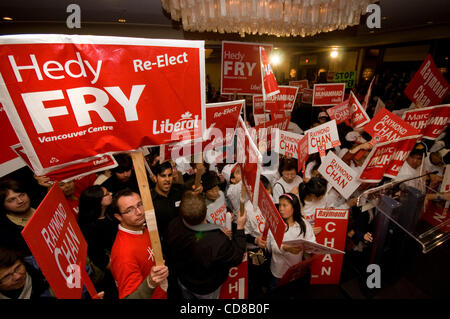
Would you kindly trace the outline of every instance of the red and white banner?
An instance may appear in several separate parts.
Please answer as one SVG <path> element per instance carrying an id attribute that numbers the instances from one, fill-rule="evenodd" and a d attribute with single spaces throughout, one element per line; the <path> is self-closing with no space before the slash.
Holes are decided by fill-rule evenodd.
<path id="1" fill-rule="evenodd" d="M 443 233 L 450 233 L 450 225 L 449 218 L 450 220 L 450 215 L 445 208 L 445 204 L 443 200 L 438 202 L 431 200 L 427 202 L 427 206 L 423 208 L 422 213 L 421 211 L 420 219 L 423 220 L 435 228 L 439 226 L 439 231 Z M 446 234 L 438 234 L 438 230 L 434 230 L 434 234 L 437 236 L 441 235 L 448 235 Z"/>
<path id="2" fill-rule="evenodd" d="M 192 139 L 201 137 L 205 124 L 204 106 L 205 102 L 204 59 L 204 41 L 188 41 L 69 35 L 13 35 L 0 38 L 0 99 L 15 131 L 28 156 L 37 175 L 42 175 L 70 164 L 111 153 L 134 150 L 144 146 L 159 145 L 179 140 L 179 134 L 189 135 Z"/>
<path id="3" fill-rule="evenodd" d="M 318 170 L 321 175 L 347 200 L 354 192 L 358 188 L 361 183 L 358 179 L 358 173 L 356 172 L 350 167 L 331 151 L 329 151 L 326 157 L 322 157 L 321 162 L 322 162 Z"/>
<path id="4" fill-rule="evenodd" d="M 264 47 L 260 45 L 259 49 L 260 53 L 261 79 L 262 85 L 262 91 L 263 99 L 266 100 L 270 97 L 279 93 L 280 93 L 276 79 L 269 61 L 268 55 Z"/>
<path id="5" fill-rule="evenodd" d="M 14 130 L 10 123 L 6 113 L 4 110 L 3 106 L 0 106 L 0 124 L 2 136 L 0 140 L 0 177 L 4 176 L 27 165 L 13 150 L 12 146 L 19 143 L 19 139 L 18 139 Z"/>
<path id="6" fill-rule="evenodd" d="M 449 85 L 435 64 L 431 55 L 429 54 L 424 61 L 409 83 L 404 92 L 409 99 L 417 105 L 423 107 L 432 106 L 440 104 L 445 97 L 448 91 Z"/>
<path id="7" fill-rule="evenodd" d="M 76 221 L 69 205 L 59 185 L 56 183 L 52 187 L 31 218 L 23 230 L 22 234 L 39 266 L 54 292 L 59 299 L 80 299 L 82 292 L 82 286 L 70 286 L 75 275 L 70 270 L 69 265 L 77 265 L 81 268 L 85 268 L 87 252 L 87 244 Z M 90 278 L 83 278 L 83 281 L 90 281 Z"/>
<path id="8" fill-rule="evenodd" d="M 292 132 L 279 130 L 278 132 L 279 136 L 279 142 L 275 150 L 278 154 L 283 155 L 289 156 L 295 158 L 299 157 L 298 156 L 298 145 L 304 136 L 305 135 L 300 135 Z"/>
<path id="9" fill-rule="evenodd" d="M 283 276 L 277 284 L 277 287 L 280 287 L 292 281 L 300 278 L 303 277 L 312 266 L 313 262 L 321 256 L 318 255 L 313 255 L 313 256 L 302 261 L 290 267 Z"/>
<path id="10" fill-rule="evenodd" d="M 349 103 L 349 100 L 346 100 L 341 103 L 340 103 L 333 107 L 327 109 L 326 111 L 328 114 L 331 120 L 335 120 L 337 125 L 338 124 L 343 123 L 351 118 Z"/>
<path id="11" fill-rule="evenodd" d="M 421 133 L 419 131 L 396 115 L 384 108 L 382 108 L 372 119 L 369 123 L 364 126 L 364 130 L 368 133 L 373 137 L 377 135 L 381 138 L 387 141 L 391 141 L 396 140 L 403 137 L 410 136 L 418 135 Z"/>
<path id="12" fill-rule="evenodd" d="M 267 114 L 254 114 L 254 118 L 255 126 L 263 125 L 265 123 L 270 121 L 270 114 L 266 113 Z"/>
<path id="13" fill-rule="evenodd" d="M 253 43 L 222 41 L 221 83 L 221 94 L 236 94 L 245 95 L 262 94 L 260 56 L 259 47 L 263 46 L 269 56 L 272 48 L 272 45 Z"/>
<path id="14" fill-rule="evenodd" d="M 365 110 L 367 110 L 367 106 L 369 105 L 369 101 L 371 96 L 373 84 L 375 79 L 375 77 L 373 77 L 370 84 L 367 92 L 365 96 L 364 100 L 362 104 L 362 108 Z"/>
<path id="15" fill-rule="evenodd" d="M 257 208 L 259 191 L 262 160 L 262 156 L 253 141 L 240 115 L 237 127 L 237 160 L 241 169 L 242 181 L 248 196 L 253 206 Z"/>
<path id="16" fill-rule="evenodd" d="M 445 166 L 445 167 L 443 179 L 441 183 L 440 193 L 441 191 L 441 193 L 450 191 L 450 164 L 449 164 Z"/>
<path id="17" fill-rule="evenodd" d="M 96 158 L 87 160 L 83 162 L 79 162 L 75 164 L 66 166 L 60 169 L 52 171 L 46 175 L 49 179 L 50 182 L 65 182 L 88 175 L 94 173 L 117 167 L 118 164 L 112 155 L 105 155 L 100 158 Z M 23 160 L 31 169 L 31 164 L 21 144 L 17 144 L 11 147 Z"/>
<path id="18" fill-rule="evenodd" d="M 348 105 L 349 105 L 351 117 L 350 118 L 350 122 L 352 127 L 354 128 L 358 128 L 363 126 L 369 122 L 370 118 L 365 111 L 352 91 L 351 91 Z"/>
<path id="19" fill-rule="evenodd" d="M 310 129 L 305 132 L 305 136 L 307 133 L 309 138 L 308 144 L 309 148 L 309 154 L 313 154 L 319 152 L 319 147 L 324 147 L 323 152 L 329 148 L 333 148 L 340 145 L 339 135 L 337 129 L 336 122 L 334 119 L 323 124 Z M 325 156 L 325 154 L 322 155 Z"/>
<path id="20" fill-rule="evenodd" d="M 301 102 L 307 104 L 312 104 L 313 94 L 313 90 L 311 89 L 302 89 L 301 91 L 302 95 L 301 98 Z"/>
<path id="21" fill-rule="evenodd" d="M 253 113 L 254 115 L 259 114 L 265 114 L 265 103 L 262 95 L 253 95 L 252 100 L 253 98 Z"/>
<path id="22" fill-rule="evenodd" d="M 308 81 L 306 78 L 305 80 L 293 81 L 289 81 L 289 86 L 293 86 L 298 87 L 300 92 L 303 90 L 301 89 L 307 89 L 309 88 Z"/>
<path id="23" fill-rule="evenodd" d="M 315 227 L 321 227 L 322 229 L 320 233 L 316 235 L 316 241 L 329 247 L 344 251 L 347 234 L 347 226 L 349 214 L 349 210 L 337 209 L 316 209 L 315 220 Z M 311 270 L 311 284 L 338 284 L 340 279 L 344 255 L 340 254 L 334 255 L 326 254 L 321 256 L 313 262 Z"/>
<path id="24" fill-rule="evenodd" d="M 165 145 L 161 145 L 160 150 L 160 161 L 182 157 L 186 157 L 204 152 L 212 151 L 214 149 L 231 145 L 234 140 L 235 131 L 240 113 L 245 105 L 245 100 L 236 100 L 236 101 L 213 103 L 206 104 L 206 126 L 208 129 L 204 132 L 203 141 L 186 141 Z"/>
<path id="25" fill-rule="evenodd" d="M 248 255 L 246 252 L 242 262 L 239 266 L 230 268 L 229 272 L 228 279 L 222 284 L 220 292 L 219 299 L 248 299 Z"/>
<path id="26" fill-rule="evenodd" d="M 345 252 L 319 243 L 313 242 L 303 239 L 298 239 L 294 240 L 284 241 L 281 243 L 291 246 L 299 248 L 311 254 L 316 254 L 320 255 L 325 254 L 344 254 Z"/>
<path id="27" fill-rule="evenodd" d="M 445 105 L 433 106 L 430 107 L 407 111 L 403 114 L 403 120 L 408 123 L 415 128 L 418 129 L 423 136 L 423 138 L 434 140 L 446 129 L 449 123 L 450 115 L 450 104 Z"/>
<path id="28" fill-rule="evenodd" d="M 300 169 L 304 175 L 305 171 L 305 165 L 307 160 L 309 156 L 309 139 L 308 134 L 307 132 L 299 142 L 297 147 L 298 153 L 297 152 L 298 166 L 298 170 L 300 173 Z"/>
<path id="29" fill-rule="evenodd" d="M 277 131 L 272 129 L 277 129 L 285 131 L 287 130 L 290 122 L 290 116 L 284 117 L 276 120 L 272 120 L 256 126 L 250 130 L 250 134 L 255 144 L 258 145 L 258 149 L 263 153 L 267 150 L 274 150 L 277 144 L 275 131 Z"/>
<path id="30" fill-rule="evenodd" d="M 280 92 L 274 95 L 267 98 L 265 105 L 265 110 L 272 112 L 286 112 L 284 111 L 292 112 L 295 102 L 298 91 L 298 87 L 286 86 L 278 86 Z"/>
<path id="31" fill-rule="evenodd" d="M 381 181 L 384 176 L 392 178 L 396 176 L 400 170 L 404 162 L 420 136 L 421 135 L 415 135 L 402 138 L 392 141 L 388 141 L 376 144 L 370 152 L 363 165 L 362 172 L 359 178 L 362 182 L 371 183 L 377 183 Z"/>
<path id="32" fill-rule="evenodd" d="M 336 105 L 344 101 L 345 83 L 325 83 L 323 84 L 314 84 L 313 93 L 312 106 L 325 106 Z"/>
<path id="33" fill-rule="evenodd" d="M 280 248 L 284 236 L 286 225 L 280 214 L 267 191 L 264 187 L 262 183 L 260 183 L 259 192 L 258 202 L 258 206 L 265 219 L 266 222 L 264 227 L 268 227 L 272 234 L 279 248 Z"/>

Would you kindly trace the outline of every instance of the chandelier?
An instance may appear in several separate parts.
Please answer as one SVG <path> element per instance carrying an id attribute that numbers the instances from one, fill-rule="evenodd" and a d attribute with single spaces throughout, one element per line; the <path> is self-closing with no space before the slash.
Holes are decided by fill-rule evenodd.
<path id="1" fill-rule="evenodd" d="M 368 5 L 379 0 L 161 0 L 162 6 L 171 16 L 175 21 L 182 21 L 183 29 L 187 31 L 230 33 L 238 33 L 243 37 L 247 34 L 259 35 L 292 36 L 312 36 L 318 33 L 344 29 L 349 26 L 358 25 L 360 21 L 360 16 L 366 13 L 366 9 Z"/>

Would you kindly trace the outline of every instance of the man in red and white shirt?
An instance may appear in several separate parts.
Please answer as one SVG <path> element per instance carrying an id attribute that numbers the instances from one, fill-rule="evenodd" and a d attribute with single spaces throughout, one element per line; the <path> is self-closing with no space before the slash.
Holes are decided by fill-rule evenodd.
<path id="1" fill-rule="evenodd" d="M 110 269 L 118 288 L 119 298 L 140 299 L 161 299 L 166 298 L 168 270 L 167 265 L 155 266 L 154 258 L 151 244 L 148 232 L 144 226 L 145 220 L 145 214 L 141 197 L 136 193 L 129 189 L 125 189 L 118 192 L 114 198 L 113 204 L 114 214 L 115 218 L 120 222 L 119 230 L 112 248 L 111 255 Z"/>

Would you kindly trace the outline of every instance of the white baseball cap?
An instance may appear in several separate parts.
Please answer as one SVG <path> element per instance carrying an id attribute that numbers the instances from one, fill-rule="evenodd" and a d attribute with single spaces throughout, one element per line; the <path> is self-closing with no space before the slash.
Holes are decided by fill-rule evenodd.
<path id="1" fill-rule="evenodd" d="M 352 132 L 347 133 L 345 137 L 346 140 L 350 142 L 362 143 L 361 144 L 368 142 L 364 139 L 360 133 L 355 131 L 350 131 Z"/>
<path id="2" fill-rule="evenodd" d="M 320 112 L 318 115 L 318 119 L 322 118 L 323 117 L 329 118 L 327 117 L 329 117 L 327 113 L 325 112 Z"/>
<path id="3" fill-rule="evenodd" d="M 233 164 L 229 164 L 225 165 L 223 169 L 222 170 L 222 175 L 225 179 L 227 183 L 230 183 L 231 174 L 233 173 L 236 167 L 237 163 Z"/>

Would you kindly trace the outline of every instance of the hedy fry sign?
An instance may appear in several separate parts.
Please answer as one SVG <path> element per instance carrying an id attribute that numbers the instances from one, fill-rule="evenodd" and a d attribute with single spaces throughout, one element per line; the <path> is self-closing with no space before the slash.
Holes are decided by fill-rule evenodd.
<path id="1" fill-rule="evenodd" d="M 178 140 L 178 133 L 189 134 L 193 138 L 200 138 L 205 126 L 204 115 L 205 94 L 204 75 L 204 43 L 200 41 L 187 41 L 88 36 L 53 35 L 20 35 L 1 37 L 0 42 L 0 99 L 37 175 L 42 175 L 71 163 L 87 158 L 100 157 L 104 154 L 137 149 L 142 146 L 160 145 Z"/>

